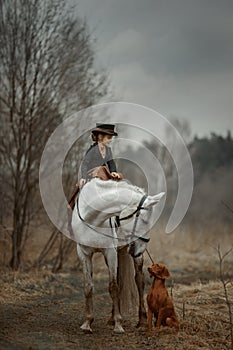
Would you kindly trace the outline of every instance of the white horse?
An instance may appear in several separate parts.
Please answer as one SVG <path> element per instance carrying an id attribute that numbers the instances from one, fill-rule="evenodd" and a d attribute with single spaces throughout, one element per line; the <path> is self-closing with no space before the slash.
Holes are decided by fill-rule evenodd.
<path id="1" fill-rule="evenodd" d="M 133 258 L 136 272 L 135 279 L 139 294 L 139 325 L 146 324 L 146 311 L 143 298 L 144 290 L 144 277 L 142 269 L 143 261 L 142 255 L 145 250 L 150 238 L 149 232 L 152 225 L 154 206 L 163 196 L 165 192 L 152 196 L 146 195 L 143 190 L 123 180 L 118 182 L 110 180 L 106 181 L 95 178 L 86 183 L 79 194 L 78 200 L 73 211 L 72 226 L 75 239 L 78 242 L 77 247 L 78 255 L 83 264 L 84 282 L 84 287 L 86 307 L 86 318 L 80 329 L 88 333 L 92 333 L 91 325 L 93 321 L 93 307 L 92 294 L 93 290 L 92 271 L 92 256 L 97 251 L 102 252 L 109 270 L 109 291 L 113 302 L 112 313 L 112 319 L 115 333 L 123 333 L 122 320 L 119 304 L 119 292 L 117 275 L 118 269 L 118 251 L 122 246 L 127 246 L 128 252 Z M 117 225 L 114 219 L 118 216 Z"/>

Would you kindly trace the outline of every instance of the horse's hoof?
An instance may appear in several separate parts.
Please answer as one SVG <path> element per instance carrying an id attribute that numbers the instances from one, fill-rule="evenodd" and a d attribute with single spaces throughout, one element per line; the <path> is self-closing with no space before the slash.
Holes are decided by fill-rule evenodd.
<path id="1" fill-rule="evenodd" d="M 114 328 L 114 333 L 117 334 L 121 334 L 125 333 L 125 332 L 122 326 L 119 326 Z"/>
<path id="2" fill-rule="evenodd" d="M 89 334 L 93 334 L 93 332 L 89 324 L 88 326 L 85 322 L 80 328 L 84 333 Z"/>

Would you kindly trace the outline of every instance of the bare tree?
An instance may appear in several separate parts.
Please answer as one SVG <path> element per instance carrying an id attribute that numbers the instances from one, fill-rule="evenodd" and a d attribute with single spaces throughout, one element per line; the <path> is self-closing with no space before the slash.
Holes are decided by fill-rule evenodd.
<path id="1" fill-rule="evenodd" d="M 65 113 L 80 109 L 92 105 L 107 93 L 107 79 L 103 72 L 98 73 L 95 67 L 95 58 L 90 36 L 85 22 L 76 17 L 76 12 L 74 8 L 68 8 L 65 0 L 44 0 L 43 2 L 35 0 L 0 0 L 0 116 L 1 120 L 0 137 L 0 180 L 4 185 L 2 199 L 5 207 L 10 210 L 12 222 L 12 255 L 10 265 L 16 270 L 20 265 L 22 250 L 30 222 L 38 210 L 36 196 L 38 184 L 38 168 L 42 150 L 51 132 L 60 121 Z"/>
<path id="2" fill-rule="evenodd" d="M 232 302 L 231 302 L 228 290 L 228 285 L 233 283 L 232 282 L 231 280 L 225 280 L 224 275 L 223 267 L 224 259 L 233 251 L 233 247 L 232 247 L 223 254 L 221 250 L 221 248 L 219 244 L 218 245 L 218 246 L 214 248 L 216 251 L 218 256 L 219 266 L 219 279 L 221 282 L 223 287 L 225 299 L 225 302 L 228 309 L 229 323 L 230 330 L 231 348 L 233 350 L 233 319 Z"/>

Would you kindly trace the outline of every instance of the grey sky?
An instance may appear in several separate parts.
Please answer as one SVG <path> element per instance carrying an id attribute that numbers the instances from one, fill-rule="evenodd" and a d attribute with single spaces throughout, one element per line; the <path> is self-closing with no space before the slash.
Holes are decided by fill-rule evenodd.
<path id="1" fill-rule="evenodd" d="M 104 0 L 78 0 L 79 15 L 86 16 L 87 21 L 97 40 L 98 61 L 108 70 L 118 100 L 122 100 L 141 104 L 156 110 L 166 117 L 187 118 L 190 122 L 193 134 L 207 135 L 212 131 L 225 134 L 228 129 L 233 130 L 233 0 Z"/>

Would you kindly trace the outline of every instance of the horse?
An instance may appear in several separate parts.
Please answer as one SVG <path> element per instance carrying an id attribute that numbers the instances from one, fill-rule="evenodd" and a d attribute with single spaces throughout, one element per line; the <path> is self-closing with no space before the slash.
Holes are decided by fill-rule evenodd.
<path id="1" fill-rule="evenodd" d="M 94 319 L 93 312 L 93 299 L 92 301 L 93 288 L 92 271 L 93 273 L 92 257 L 95 252 L 102 252 L 109 271 L 109 292 L 112 299 L 112 316 L 111 320 L 114 325 L 114 333 L 125 333 L 122 324 L 122 318 L 120 310 L 118 278 L 118 251 L 125 247 L 134 260 L 135 272 L 135 279 L 139 296 L 139 325 L 145 325 L 147 320 L 146 311 L 144 303 L 144 289 L 143 258 L 142 254 L 145 250 L 150 239 L 150 231 L 154 210 L 154 205 L 159 202 L 165 193 L 163 192 L 153 196 L 147 195 L 143 189 L 133 185 L 126 180 L 122 180 L 118 182 L 112 180 L 104 181 L 98 178 L 94 178 L 84 185 L 79 194 L 73 212 L 71 225 L 73 230 L 74 238 L 77 242 L 77 252 L 83 266 L 85 303 L 86 309 L 85 321 L 80 328 L 86 333 L 93 333 L 91 326 Z M 127 265 L 123 268 L 127 269 Z"/>

